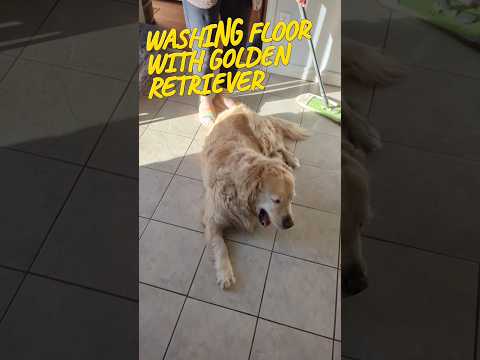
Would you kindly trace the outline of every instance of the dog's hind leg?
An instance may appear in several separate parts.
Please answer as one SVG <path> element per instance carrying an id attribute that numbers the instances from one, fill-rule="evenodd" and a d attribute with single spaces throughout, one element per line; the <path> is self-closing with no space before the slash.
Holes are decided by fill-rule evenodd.
<path id="1" fill-rule="evenodd" d="M 230 259 L 227 246 L 226 245 L 223 236 L 223 231 L 224 227 L 216 223 L 212 216 L 210 216 L 212 212 L 207 208 L 205 212 L 206 216 L 204 217 L 205 225 L 205 235 L 208 249 L 211 253 L 213 257 L 216 274 L 217 282 L 222 289 L 226 289 L 234 285 L 236 280 L 233 272 L 233 268 Z"/>

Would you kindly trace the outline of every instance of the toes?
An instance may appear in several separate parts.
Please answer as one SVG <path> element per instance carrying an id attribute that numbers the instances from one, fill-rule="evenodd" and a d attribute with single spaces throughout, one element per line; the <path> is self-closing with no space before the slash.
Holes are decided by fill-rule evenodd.
<path id="1" fill-rule="evenodd" d="M 231 287 L 235 284 L 236 280 L 233 271 L 221 271 L 217 273 L 217 284 L 223 289 L 227 289 Z"/>

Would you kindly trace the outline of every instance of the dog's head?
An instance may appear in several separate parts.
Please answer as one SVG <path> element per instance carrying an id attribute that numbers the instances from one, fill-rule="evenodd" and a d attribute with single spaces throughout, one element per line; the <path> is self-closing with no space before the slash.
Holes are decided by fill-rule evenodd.
<path id="1" fill-rule="evenodd" d="M 295 184 L 293 175 L 288 167 L 280 161 L 272 160 L 265 163 L 257 179 L 256 191 L 254 195 L 253 204 L 258 220 L 265 228 L 271 223 L 279 229 L 286 229 L 291 228 L 294 224 L 291 205 L 293 200 Z"/>

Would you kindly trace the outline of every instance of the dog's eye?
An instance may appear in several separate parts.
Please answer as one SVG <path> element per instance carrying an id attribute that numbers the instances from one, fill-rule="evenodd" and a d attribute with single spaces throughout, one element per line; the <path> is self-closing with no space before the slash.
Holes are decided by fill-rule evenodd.
<path id="1" fill-rule="evenodd" d="M 280 199 L 276 198 L 272 198 L 272 201 L 277 204 L 281 203 L 280 202 Z"/>

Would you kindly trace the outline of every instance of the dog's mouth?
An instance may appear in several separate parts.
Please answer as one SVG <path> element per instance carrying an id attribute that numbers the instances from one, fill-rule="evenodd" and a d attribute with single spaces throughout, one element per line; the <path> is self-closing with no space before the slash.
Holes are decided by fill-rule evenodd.
<path id="1" fill-rule="evenodd" d="M 259 212 L 258 217 L 259 220 L 262 225 L 262 226 L 266 227 L 270 225 L 271 221 L 270 222 L 270 218 L 267 212 L 267 211 L 262 208 Z"/>

